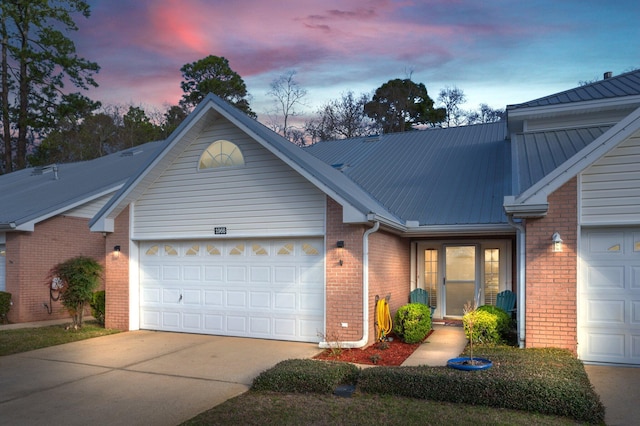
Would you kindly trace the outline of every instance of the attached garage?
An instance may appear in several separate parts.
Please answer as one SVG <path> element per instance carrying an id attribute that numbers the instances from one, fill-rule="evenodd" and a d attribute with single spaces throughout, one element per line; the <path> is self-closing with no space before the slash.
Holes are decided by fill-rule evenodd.
<path id="1" fill-rule="evenodd" d="M 140 242 L 140 328 L 145 329 L 311 342 L 319 342 L 324 325 L 324 244 L 321 238 L 293 238 L 285 239 Z"/>
<path id="2" fill-rule="evenodd" d="M 582 263 L 581 276 L 578 291 L 579 310 L 578 351 L 579 357 L 586 362 L 616 363 L 623 364 L 640 364 L 640 228 L 591 228 L 582 231 L 580 258 Z"/>

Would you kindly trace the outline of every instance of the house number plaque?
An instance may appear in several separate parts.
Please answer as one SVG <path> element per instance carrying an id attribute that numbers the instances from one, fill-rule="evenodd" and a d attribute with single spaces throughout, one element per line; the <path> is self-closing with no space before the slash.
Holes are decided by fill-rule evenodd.
<path id="1" fill-rule="evenodd" d="M 214 230 L 214 235 L 226 235 L 227 233 L 227 227 L 215 227 Z"/>

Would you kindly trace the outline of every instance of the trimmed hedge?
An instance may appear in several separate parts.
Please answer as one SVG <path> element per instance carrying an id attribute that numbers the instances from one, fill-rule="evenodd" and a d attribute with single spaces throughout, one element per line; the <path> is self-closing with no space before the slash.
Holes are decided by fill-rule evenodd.
<path id="1" fill-rule="evenodd" d="M 280 362 L 272 368 L 261 373 L 254 381 L 251 390 L 257 390 L 296 393 L 313 393 L 332 394 L 338 385 L 352 385 L 356 384 L 360 369 L 353 364 L 337 362 L 330 362 L 306 359 L 292 359 Z"/>
<path id="2" fill-rule="evenodd" d="M 604 423 L 604 407 L 593 389 L 581 362 L 569 351 L 549 348 L 537 349 L 520 349 L 504 346 L 481 346 L 475 348 L 475 355 L 493 360 L 493 368 L 480 371 L 463 371 L 442 367 L 377 367 L 361 369 L 351 364 L 310 360 L 290 360 L 281 362 L 255 379 L 252 390 L 297 393 L 309 392 L 327 394 L 332 393 L 339 384 L 357 384 L 356 392 L 388 395 L 521 410 L 573 418 L 577 421 L 599 424 Z"/>
<path id="3" fill-rule="evenodd" d="M 497 344 L 504 341 L 509 331 L 511 320 L 508 313 L 497 307 L 489 305 L 485 305 L 463 315 L 463 324 L 466 337 L 475 344 L 479 343 L 492 344 Z M 473 336 L 471 336 L 471 331 L 468 323 L 473 319 Z"/>
<path id="4" fill-rule="evenodd" d="M 11 307 L 11 297 L 12 297 L 11 293 L 0 291 L 0 323 L 4 323 L 8 322 L 7 316 L 9 311 Z"/>
<path id="5" fill-rule="evenodd" d="M 429 307 L 423 304 L 417 303 L 409 303 L 399 308 L 395 315 L 393 331 L 407 343 L 418 343 L 425 339 L 431 329 L 431 312 Z"/>
<path id="6" fill-rule="evenodd" d="M 581 363 L 568 351 L 556 349 L 520 349 L 499 347 L 494 351 L 489 347 L 476 348 L 474 356 L 492 359 L 494 365 L 490 369 L 472 372 L 440 367 L 382 367 L 363 370 L 358 380 L 358 390 L 365 393 L 385 394 L 415 398 L 514 409 L 568 417 L 584 422 L 599 423 L 604 422 L 604 408 L 592 387 Z"/>

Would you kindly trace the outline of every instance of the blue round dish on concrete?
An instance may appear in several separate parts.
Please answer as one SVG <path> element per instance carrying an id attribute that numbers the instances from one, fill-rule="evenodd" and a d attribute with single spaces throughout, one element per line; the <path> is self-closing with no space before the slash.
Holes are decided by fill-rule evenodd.
<path id="1" fill-rule="evenodd" d="M 470 357 L 459 357 L 458 358 L 454 358 L 447 361 L 447 366 L 455 369 L 469 371 L 482 370 L 490 368 L 492 365 L 492 361 L 482 358 L 473 357 L 473 364 Z"/>

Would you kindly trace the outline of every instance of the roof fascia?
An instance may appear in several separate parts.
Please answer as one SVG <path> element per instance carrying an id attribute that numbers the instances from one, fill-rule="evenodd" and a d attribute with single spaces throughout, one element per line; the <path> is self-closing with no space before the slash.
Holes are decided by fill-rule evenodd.
<path id="1" fill-rule="evenodd" d="M 506 224 L 482 224 L 460 225 L 432 225 L 406 228 L 405 235 L 414 237 L 423 236 L 423 237 L 436 236 L 440 237 L 444 235 L 451 236 L 465 236 L 488 235 L 510 235 L 514 234 L 514 228 L 505 223 Z"/>
<path id="2" fill-rule="evenodd" d="M 404 225 L 396 221 L 373 213 L 368 215 L 368 222 L 380 222 L 381 226 L 386 230 L 395 233 L 404 237 L 409 237 L 452 236 L 496 235 L 513 235 L 514 229 L 510 224 L 481 224 L 459 225 L 420 225 L 415 221 L 407 221 Z"/>
<path id="3" fill-rule="evenodd" d="M 524 107 L 518 107 L 514 105 L 507 106 L 509 114 L 509 118 L 525 118 L 529 116 L 552 115 L 571 113 L 579 113 L 614 108 L 622 108 L 640 104 L 640 95 L 634 95 L 630 96 L 616 97 L 586 101 L 579 101 L 540 106 Z"/>
<path id="4" fill-rule="evenodd" d="M 547 205 L 547 196 L 552 193 L 581 172 L 640 129 L 640 108 L 638 108 L 591 143 L 566 161 L 538 182 L 533 185 L 517 197 L 509 196 L 504 198 L 504 207 L 506 212 L 517 217 L 526 217 L 527 212 L 539 215 L 527 217 L 538 217 L 547 211 L 542 206 Z"/>
<path id="5" fill-rule="evenodd" d="M 572 102 L 542 106 L 524 107 L 510 109 L 508 108 L 517 106 L 507 106 L 508 127 L 511 133 L 515 133 L 525 131 L 523 124 L 526 120 L 564 115 L 572 115 L 583 114 L 605 110 L 611 110 L 638 107 L 640 104 L 640 95 L 629 96 L 594 100 L 590 101 Z"/>
<path id="6" fill-rule="evenodd" d="M 36 216 L 32 215 L 7 224 L 9 229 L 16 231 L 20 231 L 33 232 L 35 229 L 35 225 L 43 221 L 90 202 L 108 194 L 113 193 L 120 189 L 124 184 L 122 183 L 101 191 L 90 196 L 62 206 L 58 208 Z"/>

